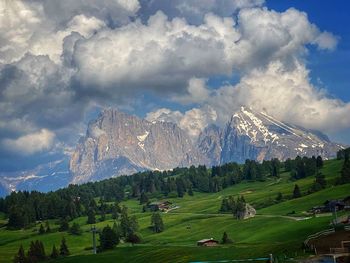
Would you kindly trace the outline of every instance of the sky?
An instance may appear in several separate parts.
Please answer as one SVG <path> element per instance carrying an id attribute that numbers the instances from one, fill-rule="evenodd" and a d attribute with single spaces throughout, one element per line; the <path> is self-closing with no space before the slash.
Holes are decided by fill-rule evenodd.
<path id="1" fill-rule="evenodd" d="M 208 124 L 224 125 L 235 110 L 244 105 L 266 112 L 283 121 L 324 132 L 333 140 L 345 144 L 350 144 L 350 94 L 349 86 L 350 52 L 350 3 L 345 0 L 304 1 L 297 0 L 109 0 L 2 0 L 0 4 L 0 173 L 32 168 L 39 164 L 70 154 L 80 136 L 85 134 L 87 123 L 105 107 L 115 107 L 132 114 L 152 120 L 161 119 L 175 122 L 195 139 Z"/>

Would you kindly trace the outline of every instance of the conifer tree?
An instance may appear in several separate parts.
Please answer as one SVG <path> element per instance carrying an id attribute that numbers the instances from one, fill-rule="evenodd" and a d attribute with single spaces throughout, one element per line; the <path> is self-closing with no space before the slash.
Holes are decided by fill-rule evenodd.
<path id="1" fill-rule="evenodd" d="M 59 254 L 59 253 L 55 245 L 53 245 L 52 251 L 50 255 L 50 258 L 53 259 L 58 258 Z"/>
<path id="2" fill-rule="evenodd" d="M 67 219 L 66 218 L 62 218 L 60 222 L 60 224 L 59 231 L 61 232 L 69 230 L 69 224 Z"/>
<path id="3" fill-rule="evenodd" d="M 107 226 L 103 228 L 102 232 L 100 234 L 100 246 L 102 250 L 111 249 L 115 247 L 119 242 L 119 237 L 115 231 L 108 225 Z"/>
<path id="4" fill-rule="evenodd" d="M 159 233 L 164 231 L 164 226 L 163 221 L 161 217 L 159 212 L 155 213 L 153 213 L 151 219 L 151 226 L 154 233 Z"/>
<path id="5" fill-rule="evenodd" d="M 144 204 L 148 202 L 149 200 L 147 196 L 144 192 L 142 192 L 140 198 L 140 204 Z"/>
<path id="6" fill-rule="evenodd" d="M 68 256 L 70 253 L 68 247 L 66 243 L 66 241 L 64 237 L 62 237 L 62 238 L 59 251 L 60 251 L 60 255 L 63 256 Z"/>
<path id="7" fill-rule="evenodd" d="M 222 244 L 226 244 L 233 243 L 233 242 L 228 236 L 226 232 L 224 232 L 223 235 L 222 240 Z"/>
<path id="8" fill-rule="evenodd" d="M 39 234 L 42 234 L 40 235 L 45 234 L 45 230 L 42 224 L 41 223 L 39 230 Z"/>
<path id="9" fill-rule="evenodd" d="M 93 209 L 89 208 L 91 209 L 88 210 L 87 217 L 88 215 L 87 224 L 94 224 L 96 223 L 95 214 L 93 210 Z"/>
<path id="10" fill-rule="evenodd" d="M 293 198 L 297 198 L 301 197 L 301 194 L 299 186 L 296 184 L 295 185 L 293 192 Z"/>
<path id="11" fill-rule="evenodd" d="M 192 187 L 192 185 L 191 185 L 188 190 L 188 194 L 189 196 L 193 196 L 194 195 Z"/>
<path id="12" fill-rule="evenodd" d="M 17 253 L 14 258 L 13 262 L 16 263 L 25 263 L 27 262 L 27 258 L 26 258 L 24 250 L 22 245 L 21 245 Z"/>
<path id="13" fill-rule="evenodd" d="M 77 223 L 72 223 L 74 224 L 70 227 L 69 232 L 70 234 L 75 235 L 81 235 L 82 232 L 79 224 Z"/>
<path id="14" fill-rule="evenodd" d="M 50 233 L 51 231 L 51 229 L 48 221 L 45 222 L 46 230 L 45 231 L 46 233 Z"/>

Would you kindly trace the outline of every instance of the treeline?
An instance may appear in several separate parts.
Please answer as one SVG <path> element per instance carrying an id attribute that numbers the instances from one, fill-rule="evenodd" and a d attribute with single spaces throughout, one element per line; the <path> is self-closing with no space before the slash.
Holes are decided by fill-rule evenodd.
<path id="1" fill-rule="evenodd" d="M 64 219 L 68 221 L 77 217 L 100 213 L 102 219 L 106 213 L 117 213 L 118 208 L 106 203 L 112 201 L 119 202 L 126 199 L 133 198 L 142 199 L 172 197 L 183 197 L 186 193 L 192 195 L 196 192 L 203 192 L 210 193 L 217 192 L 245 180 L 254 181 L 258 180 L 263 181 L 269 177 L 279 177 L 281 171 L 289 171 L 294 180 L 317 174 L 323 163 L 322 157 L 303 158 L 298 157 L 293 160 L 289 159 L 283 163 L 276 159 L 260 163 L 252 160 L 247 160 L 244 164 L 230 163 L 219 166 L 214 166 L 210 169 L 203 165 L 196 167 L 192 166 L 188 168 L 176 168 L 170 171 L 147 171 L 128 176 L 122 176 L 97 182 L 92 182 L 79 185 L 72 185 L 54 192 L 42 193 L 35 191 L 29 192 L 25 191 L 13 192 L 8 196 L 0 199 L 0 210 L 9 216 L 8 228 L 20 228 L 29 226 L 37 221 L 41 221 L 49 219 Z M 94 198 L 98 197 L 102 203 L 96 204 Z"/>

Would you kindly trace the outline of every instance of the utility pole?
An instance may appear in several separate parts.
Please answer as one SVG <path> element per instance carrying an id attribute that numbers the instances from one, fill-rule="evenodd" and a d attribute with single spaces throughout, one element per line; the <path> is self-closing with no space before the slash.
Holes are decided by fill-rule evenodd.
<path id="1" fill-rule="evenodd" d="M 96 227 L 95 225 L 91 227 L 91 231 L 93 236 L 93 241 L 92 239 L 93 245 L 93 254 L 97 254 L 96 245 L 96 235 L 97 229 L 96 231 Z"/>

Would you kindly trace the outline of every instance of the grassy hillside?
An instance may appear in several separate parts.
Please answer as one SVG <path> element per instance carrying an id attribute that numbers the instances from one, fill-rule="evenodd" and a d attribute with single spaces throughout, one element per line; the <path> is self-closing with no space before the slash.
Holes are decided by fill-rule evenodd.
<path id="1" fill-rule="evenodd" d="M 91 255 L 91 239 L 90 226 L 86 224 L 87 217 L 81 217 L 73 220 L 81 225 L 84 233 L 80 236 L 72 236 L 65 232 L 57 232 L 41 235 L 37 233 L 38 226 L 23 230 L 9 231 L 4 227 L 0 227 L 0 262 L 10 262 L 21 243 L 27 249 L 31 240 L 39 239 L 44 243 L 47 253 L 50 252 L 53 244 L 59 245 L 61 238 L 65 236 L 72 256 L 57 261 L 60 262 L 117 262 L 170 262 L 188 262 L 192 261 L 233 259 L 253 257 L 265 257 L 270 253 L 293 256 L 297 253 L 302 253 L 301 244 L 308 235 L 329 227 L 331 216 L 311 218 L 305 218 L 305 211 L 313 206 L 321 204 L 327 199 L 342 198 L 349 195 L 350 185 L 332 186 L 321 191 L 292 200 L 286 200 L 275 205 L 273 201 L 280 191 L 285 197 L 291 196 L 295 182 L 299 185 L 304 194 L 313 182 L 314 177 L 310 177 L 294 182 L 289 181 L 289 174 L 285 173 L 278 179 L 269 179 L 263 182 L 243 182 L 216 193 L 195 193 L 193 197 L 186 195 L 182 198 L 172 198 L 166 199 L 177 204 L 180 208 L 161 215 L 165 225 L 165 231 L 156 235 L 149 229 L 151 213 L 141 213 L 142 207 L 137 200 L 129 200 L 122 203 L 128 207 L 130 212 L 138 218 L 143 243 L 133 247 L 129 244 L 120 244 L 115 250 L 97 255 Z M 243 195 L 248 202 L 259 208 L 256 217 L 242 221 L 234 220 L 231 214 L 218 214 L 222 199 L 229 195 Z M 196 241 L 205 238 L 221 239 L 224 230 L 236 242 L 232 245 L 209 248 L 196 247 Z M 327 181 L 333 183 L 341 168 L 342 161 L 333 160 L 326 161 L 322 171 Z M 109 214 L 106 221 L 95 224 L 98 229 L 108 224 L 112 225 L 113 221 Z M 51 227 L 57 229 L 56 221 L 50 221 Z M 6 222 L 0 214 L 0 225 Z"/>

